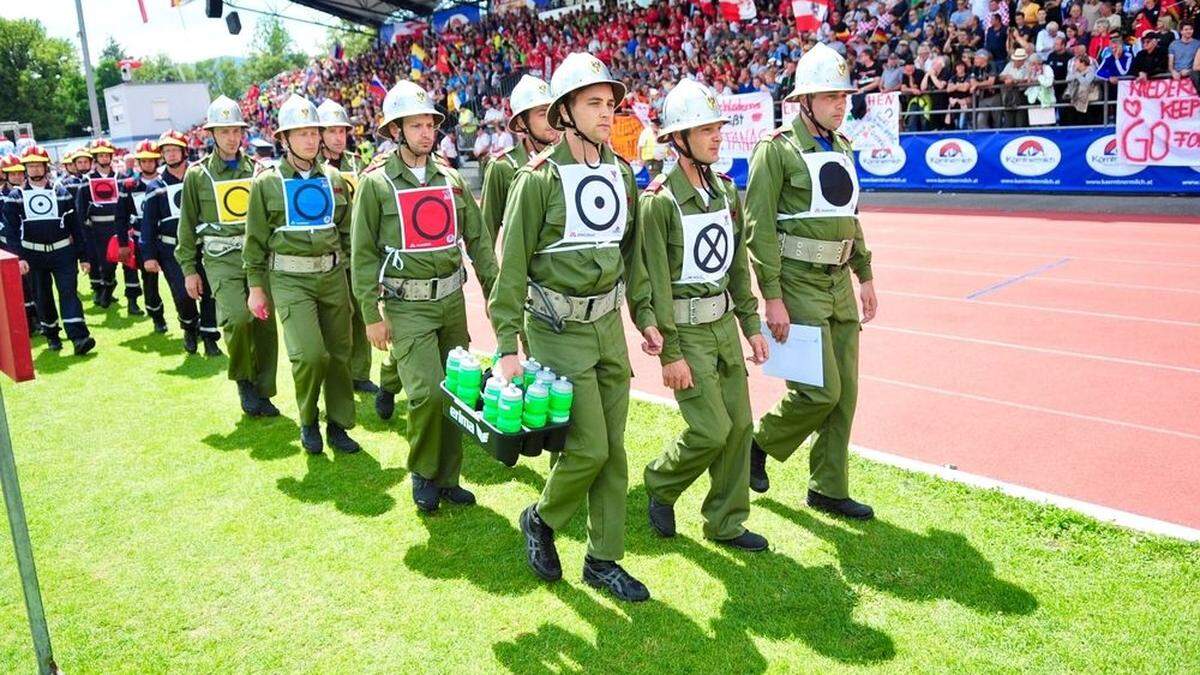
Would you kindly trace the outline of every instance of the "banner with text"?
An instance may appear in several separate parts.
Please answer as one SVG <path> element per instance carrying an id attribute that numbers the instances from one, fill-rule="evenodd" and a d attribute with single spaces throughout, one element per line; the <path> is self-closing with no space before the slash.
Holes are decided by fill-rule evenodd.
<path id="1" fill-rule="evenodd" d="M 1120 81 L 1118 90 L 1117 129 L 1118 148 L 1121 156 L 1131 163 L 1141 165 L 1151 164 L 1190 167 L 1200 166 L 1200 100 L 1192 82 L 1185 77 L 1178 79 L 1162 79 L 1139 81 Z"/>

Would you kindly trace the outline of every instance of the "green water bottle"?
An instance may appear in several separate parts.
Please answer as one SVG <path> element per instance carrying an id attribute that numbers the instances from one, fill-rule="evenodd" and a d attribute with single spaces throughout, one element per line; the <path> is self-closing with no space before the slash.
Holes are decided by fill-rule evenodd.
<path id="1" fill-rule="evenodd" d="M 541 384 L 549 390 L 558 377 L 554 373 L 549 367 L 542 367 L 537 373 L 535 377 L 537 383 Z M 527 385 L 532 383 L 534 382 L 528 382 Z"/>
<path id="2" fill-rule="evenodd" d="M 527 388 L 525 396 L 523 414 L 522 418 L 525 426 L 532 429 L 542 427 L 546 425 L 549 406 L 549 389 L 541 383 L 536 382 Z"/>
<path id="3" fill-rule="evenodd" d="M 510 384 L 501 389 L 497 407 L 497 421 L 496 426 L 502 433 L 517 433 L 521 431 L 521 427 L 523 408 L 523 398 L 521 390 L 514 385 Z"/>
<path id="4" fill-rule="evenodd" d="M 569 420 L 573 399 L 573 384 L 565 377 L 561 377 L 550 386 L 549 415 L 549 421 L 553 424 L 561 424 Z"/>
<path id="5" fill-rule="evenodd" d="M 530 358 L 522 362 L 523 374 L 523 378 L 521 382 L 513 382 L 519 386 L 527 386 L 534 383 L 537 372 L 541 369 L 541 365 L 536 359 Z"/>
<path id="6" fill-rule="evenodd" d="M 457 396 L 457 390 L 459 369 L 459 365 L 462 357 L 468 353 L 461 347 L 456 347 L 450 351 L 447 357 L 445 365 L 445 381 L 446 389 L 453 395 Z"/>
<path id="7" fill-rule="evenodd" d="M 480 396 L 480 391 L 482 383 L 482 369 L 477 357 L 467 353 L 459 362 L 458 367 L 456 395 L 467 406 L 473 409 Z"/>
<path id="8" fill-rule="evenodd" d="M 495 426 L 497 423 L 498 405 L 500 393 L 504 387 L 503 380 L 497 376 L 491 376 L 487 381 L 483 393 L 483 416 L 485 421 Z"/>

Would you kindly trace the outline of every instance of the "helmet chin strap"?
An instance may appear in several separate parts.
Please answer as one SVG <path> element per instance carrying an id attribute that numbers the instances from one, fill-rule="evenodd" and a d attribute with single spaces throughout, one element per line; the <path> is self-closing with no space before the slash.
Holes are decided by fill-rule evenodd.
<path id="1" fill-rule="evenodd" d="M 529 111 L 524 111 L 520 116 L 523 127 L 523 132 L 534 148 L 535 152 L 540 152 L 545 148 L 552 144 L 552 142 L 541 138 L 533 132 L 529 123 Z"/>
<path id="2" fill-rule="evenodd" d="M 671 137 L 671 144 L 681 156 L 693 165 L 704 184 L 704 188 L 712 199 L 718 194 L 714 176 L 712 176 L 711 163 L 701 161 L 696 158 L 690 144 L 690 128 L 677 133 L 683 143 L 678 142 L 674 133 Z"/>
<path id="3" fill-rule="evenodd" d="M 819 130 L 821 138 L 832 144 L 834 140 L 834 135 L 835 129 L 830 129 L 821 124 L 816 117 L 812 109 L 812 95 L 807 93 L 801 102 L 801 113 Z"/>
<path id="4" fill-rule="evenodd" d="M 585 153 L 584 160 L 584 164 L 590 168 L 595 169 L 599 168 L 602 164 L 601 157 L 601 148 L 602 144 L 593 140 L 576 127 L 571 117 L 568 103 L 564 104 L 562 112 L 563 116 L 561 120 L 562 125 L 566 128 L 581 141 L 592 146 L 596 150 L 597 156 L 597 162 L 594 166 L 589 162 Z"/>

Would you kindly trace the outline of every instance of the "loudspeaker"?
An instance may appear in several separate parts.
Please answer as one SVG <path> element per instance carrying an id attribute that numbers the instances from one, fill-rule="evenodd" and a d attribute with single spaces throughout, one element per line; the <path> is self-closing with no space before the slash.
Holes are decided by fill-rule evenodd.
<path id="1" fill-rule="evenodd" d="M 223 0 L 206 0 L 206 17 L 211 18 L 220 18 L 223 13 Z"/>
<path id="2" fill-rule="evenodd" d="M 230 34 L 237 35 L 240 33 L 242 27 L 238 13 L 235 11 L 227 15 L 226 18 L 227 27 Z"/>

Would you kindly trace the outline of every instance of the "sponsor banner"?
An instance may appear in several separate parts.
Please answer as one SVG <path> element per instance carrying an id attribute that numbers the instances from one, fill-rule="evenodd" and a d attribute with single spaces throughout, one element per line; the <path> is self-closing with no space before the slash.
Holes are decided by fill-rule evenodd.
<path id="1" fill-rule="evenodd" d="M 1200 165 L 1200 100 L 1191 80 L 1185 77 L 1180 79 L 1126 80 L 1119 82 L 1116 130 L 1119 154 L 1130 163 L 1192 167 Z"/>

